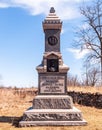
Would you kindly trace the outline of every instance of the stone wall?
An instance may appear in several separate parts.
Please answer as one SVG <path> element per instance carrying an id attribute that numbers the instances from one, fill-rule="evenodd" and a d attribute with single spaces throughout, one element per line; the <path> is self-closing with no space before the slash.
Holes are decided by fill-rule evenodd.
<path id="1" fill-rule="evenodd" d="M 86 106 L 96 107 L 97 108 L 102 109 L 102 94 L 98 93 L 93 94 L 91 93 L 76 92 L 75 92 L 73 91 L 71 92 L 67 92 L 69 93 L 67 94 L 73 98 L 73 102 L 76 103 Z"/>
<path id="2" fill-rule="evenodd" d="M 91 93 L 87 92 L 89 93 L 77 92 L 73 91 L 69 91 L 68 94 L 70 96 L 73 98 L 73 102 L 76 103 L 80 104 L 81 105 L 94 107 L 102 109 L 102 94 L 98 93 Z M 25 91 L 21 90 L 17 90 L 13 93 L 16 94 L 17 94 L 21 96 L 22 97 L 24 95 L 29 96 L 27 95 L 31 96 L 35 96 L 39 93 L 38 92 L 37 90 L 31 90 L 33 91 L 29 90 L 30 91 L 24 90 Z"/>

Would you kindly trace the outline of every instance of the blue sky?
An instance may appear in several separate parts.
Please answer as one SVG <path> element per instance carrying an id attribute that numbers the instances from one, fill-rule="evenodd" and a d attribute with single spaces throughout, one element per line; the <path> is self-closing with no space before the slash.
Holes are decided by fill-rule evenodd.
<path id="1" fill-rule="evenodd" d="M 82 21 L 82 17 L 80 14 L 79 10 L 79 6 L 83 4 L 83 0 L 50 0 L 36 0 L 38 1 L 32 0 L 0 0 L 0 85 L 6 86 L 10 86 L 25 87 L 37 86 L 38 82 L 38 75 L 36 70 L 36 66 L 40 64 L 42 60 L 44 51 L 44 35 L 42 26 L 42 22 L 47 15 L 48 15 L 50 7 L 54 7 L 56 11 L 56 14 L 60 17 L 63 22 L 63 27 L 61 37 L 61 52 L 63 57 L 64 63 L 70 67 L 70 69 L 69 73 L 73 74 L 74 75 L 80 75 L 81 74 L 83 57 L 86 53 L 87 52 L 81 52 L 80 54 L 80 50 L 73 48 L 72 47 L 73 41 L 75 38 L 75 29 L 76 31 L 78 26 L 83 26 Z M 89 0 L 84 0 L 85 3 L 88 4 Z"/>

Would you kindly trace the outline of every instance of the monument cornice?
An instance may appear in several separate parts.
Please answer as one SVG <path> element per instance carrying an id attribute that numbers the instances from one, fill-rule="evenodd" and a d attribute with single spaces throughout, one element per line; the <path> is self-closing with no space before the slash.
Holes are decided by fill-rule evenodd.
<path id="1" fill-rule="evenodd" d="M 43 23 L 43 30 L 45 31 L 47 29 L 54 29 L 52 28 L 57 29 L 61 30 L 62 28 L 62 23 L 56 23 L 53 21 L 51 21 L 47 23 Z"/>

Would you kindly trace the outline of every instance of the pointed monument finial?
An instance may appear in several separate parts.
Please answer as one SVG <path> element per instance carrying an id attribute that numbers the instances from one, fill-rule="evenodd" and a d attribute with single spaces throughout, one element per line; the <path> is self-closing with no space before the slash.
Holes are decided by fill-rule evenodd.
<path id="1" fill-rule="evenodd" d="M 54 7 L 51 7 L 50 12 L 51 13 L 55 13 L 55 11 Z"/>

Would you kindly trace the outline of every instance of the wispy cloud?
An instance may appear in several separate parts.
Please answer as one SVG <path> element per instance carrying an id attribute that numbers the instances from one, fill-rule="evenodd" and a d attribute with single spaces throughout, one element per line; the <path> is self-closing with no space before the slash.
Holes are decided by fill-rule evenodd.
<path id="1" fill-rule="evenodd" d="M 6 3 L 0 3 L 0 8 L 6 8 L 10 6 Z"/>
<path id="2" fill-rule="evenodd" d="M 32 0 L 1 0 L 0 3 L 0 8 L 14 7 L 18 7 L 23 8 L 29 11 L 31 15 L 35 15 L 44 14 L 48 13 L 48 11 L 51 6 L 55 7 L 56 10 L 58 15 L 60 16 L 62 20 L 65 20 L 72 19 L 76 18 L 80 16 L 79 12 L 78 7 L 82 2 L 84 0 L 36 0 L 38 1 Z M 86 0 L 84 1 L 88 1 L 90 0 Z"/>
<path id="3" fill-rule="evenodd" d="M 74 57 L 77 59 L 81 59 L 91 51 L 87 49 L 86 49 L 82 51 L 79 49 L 68 48 L 67 51 L 73 53 Z"/>

